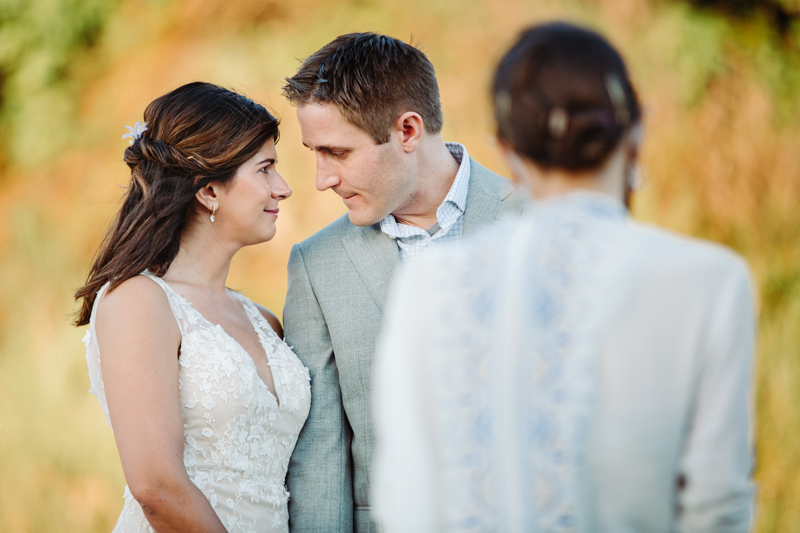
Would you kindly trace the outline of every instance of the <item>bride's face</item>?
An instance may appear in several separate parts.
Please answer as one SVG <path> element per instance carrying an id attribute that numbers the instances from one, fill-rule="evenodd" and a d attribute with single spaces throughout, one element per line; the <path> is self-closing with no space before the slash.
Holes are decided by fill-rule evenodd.
<path id="1" fill-rule="evenodd" d="M 290 196 L 292 191 L 276 169 L 277 155 L 274 140 L 269 140 L 252 158 L 238 168 L 233 179 L 224 186 L 218 189 L 218 205 L 215 215 L 215 220 L 212 224 L 216 230 L 241 246 L 253 245 L 272 239 L 276 232 L 276 221 L 278 217 L 279 203 Z"/>

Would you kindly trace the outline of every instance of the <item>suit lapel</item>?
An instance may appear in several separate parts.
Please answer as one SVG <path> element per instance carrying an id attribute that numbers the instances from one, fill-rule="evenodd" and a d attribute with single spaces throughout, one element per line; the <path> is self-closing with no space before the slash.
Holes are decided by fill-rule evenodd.
<path id="1" fill-rule="evenodd" d="M 355 268 L 382 313 L 391 276 L 399 261 L 399 251 L 395 240 L 381 232 L 377 225 L 362 228 L 356 233 L 347 236 L 342 239 L 343 244 L 348 255 Z"/>
<path id="2" fill-rule="evenodd" d="M 382 313 L 391 276 L 400 261 L 399 251 L 395 240 L 381 232 L 378 224 L 361 228 L 356 232 L 342 238 L 343 245 L 352 263 Z M 495 219 L 502 212 L 503 200 L 514 190 L 502 181 L 498 184 L 491 178 L 495 175 L 472 159 L 470 163 L 471 167 L 469 186 L 465 211 L 463 232 L 467 234 Z"/>

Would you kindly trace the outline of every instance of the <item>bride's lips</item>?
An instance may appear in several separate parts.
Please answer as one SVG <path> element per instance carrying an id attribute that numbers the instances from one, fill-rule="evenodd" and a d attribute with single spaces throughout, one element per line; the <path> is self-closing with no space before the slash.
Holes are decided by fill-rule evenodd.
<path id="1" fill-rule="evenodd" d="M 274 216 L 277 217 L 279 212 L 279 209 L 277 208 L 272 210 L 266 209 L 265 208 L 264 212 Z"/>

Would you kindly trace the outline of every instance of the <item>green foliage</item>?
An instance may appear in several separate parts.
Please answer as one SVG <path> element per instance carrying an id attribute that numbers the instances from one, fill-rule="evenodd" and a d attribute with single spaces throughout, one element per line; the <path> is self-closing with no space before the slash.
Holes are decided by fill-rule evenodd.
<path id="1" fill-rule="evenodd" d="M 769 119 L 784 127 L 800 113 L 800 53 L 800 22 L 795 22 L 783 37 L 777 32 L 768 18 L 755 9 L 750 17 L 735 17 L 713 10 L 693 8 L 682 2 L 662 6 L 654 26 L 648 26 L 644 35 L 645 48 L 652 56 L 649 62 L 640 66 L 644 74 L 658 78 L 666 73 L 657 71 L 665 65 L 670 65 L 670 83 L 674 88 L 674 92 L 686 106 L 696 106 L 708 93 L 708 88 L 718 79 L 745 68 L 753 70 L 757 79 L 770 94 L 774 113 Z"/>
<path id="2" fill-rule="evenodd" d="M 69 142 L 73 133 L 72 123 L 77 119 L 75 102 L 80 85 L 74 76 L 75 66 L 85 61 L 96 61 L 91 52 L 101 39 L 105 22 L 116 6 L 118 0 L 3 0 L 0 4 L 0 132 L 0 153 L 6 162 L 26 164 L 41 161 L 55 153 Z"/>
<path id="3" fill-rule="evenodd" d="M 684 5 L 677 5 L 665 11 L 663 16 L 653 31 L 648 31 L 648 50 L 657 50 L 658 64 L 667 64 L 671 66 L 670 72 L 673 76 L 670 81 L 675 93 L 685 105 L 692 106 L 698 104 L 705 94 L 708 87 L 716 77 L 723 75 L 730 70 L 725 51 L 725 42 L 729 39 L 731 31 L 727 21 L 718 15 L 699 13 Z"/>

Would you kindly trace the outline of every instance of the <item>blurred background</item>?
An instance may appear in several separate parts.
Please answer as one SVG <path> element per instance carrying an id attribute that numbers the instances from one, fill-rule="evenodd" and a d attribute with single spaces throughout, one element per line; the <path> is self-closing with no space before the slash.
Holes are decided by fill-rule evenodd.
<path id="1" fill-rule="evenodd" d="M 300 60 L 339 34 L 362 30 L 386 33 L 421 46 L 437 69 L 445 116 L 444 139 L 465 142 L 472 156 L 494 171 L 506 174 L 494 145 L 487 85 L 496 61 L 525 25 L 558 18 L 584 23 L 602 32 L 624 53 L 646 109 L 646 136 L 643 157 L 647 183 L 635 200 L 634 215 L 641 220 L 729 245 L 749 260 L 759 291 L 760 325 L 755 394 L 759 533 L 800 531 L 800 41 L 800 0 L 324 0 L 0 0 L 0 459 L 0 532 L 108 532 L 121 509 L 124 482 L 112 435 L 96 401 L 89 393 L 81 329 L 72 328 L 73 291 L 84 282 L 90 260 L 114 214 L 130 174 L 122 162 L 124 125 L 140 121 L 147 102 L 184 83 L 201 79 L 234 88 L 269 106 L 282 120 L 278 167 L 295 192 L 282 208 L 275 240 L 243 251 L 235 260 L 228 284 L 281 314 L 286 286 L 285 267 L 291 247 L 345 212 L 338 196 L 314 190 L 314 155 L 302 147 L 294 110 L 279 96 L 283 78 L 294 74 Z"/>

